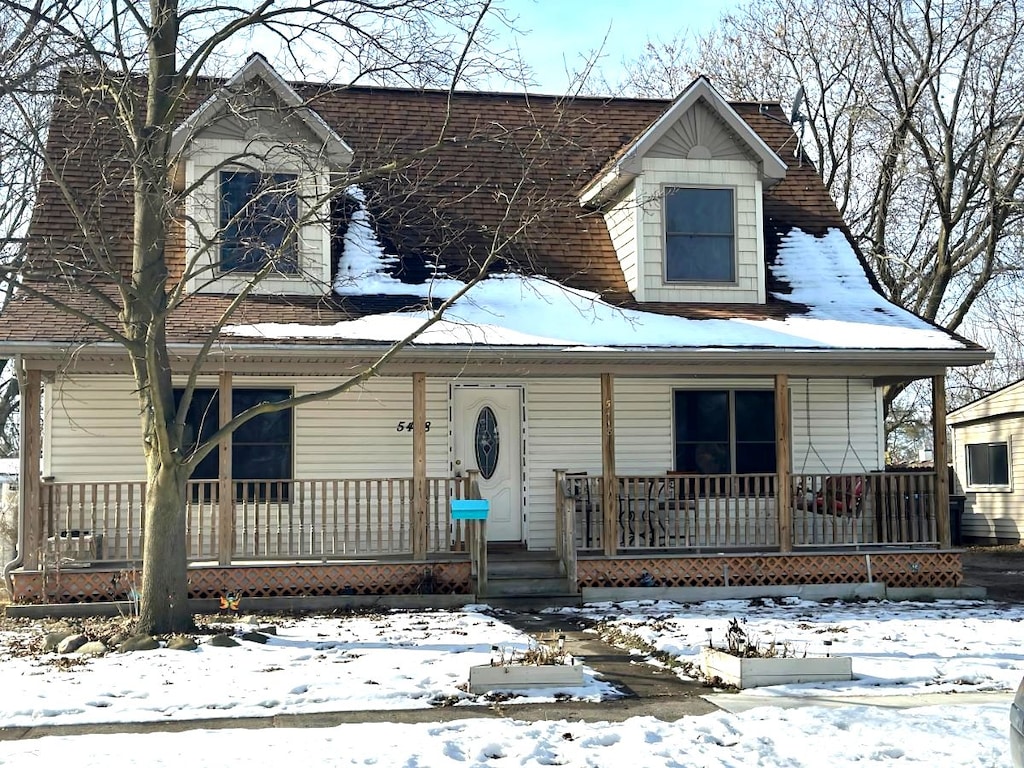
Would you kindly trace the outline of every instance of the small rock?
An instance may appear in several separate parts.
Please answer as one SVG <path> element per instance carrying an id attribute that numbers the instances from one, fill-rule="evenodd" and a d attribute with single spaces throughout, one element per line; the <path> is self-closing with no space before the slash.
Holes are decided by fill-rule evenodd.
<path id="1" fill-rule="evenodd" d="M 166 648 L 174 650 L 191 651 L 198 649 L 197 643 L 190 637 L 183 635 L 174 635 L 167 640 Z"/>
<path id="2" fill-rule="evenodd" d="M 43 650 L 47 652 L 56 650 L 59 644 L 67 638 L 73 635 L 73 632 L 61 630 L 47 633 L 44 637 L 43 642 Z"/>
<path id="3" fill-rule="evenodd" d="M 268 640 L 267 635 L 254 631 L 241 634 L 241 639 L 246 641 L 255 642 L 261 644 L 266 644 Z"/>
<path id="4" fill-rule="evenodd" d="M 260 617 L 255 615 L 246 615 L 237 619 L 237 623 L 253 625 L 259 625 L 260 621 Z"/>
<path id="5" fill-rule="evenodd" d="M 216 647 L 237 647 L 239 644 L 234 638 L 226 634 L 216 634 L 208 641 L 208 645 Z"/>
<path id="6" fill-rule="evenodd" d="M 73 653 L 88 642 L 86 636 L 82 634 L 73 634 L 66 637 L 57 645 L 56 649 L 59 654 L 66 654 Z"/>
<path id="7" fill-rule="evenodd" d="M 108 651 L 107 645 L 100 641 L 91 641 L 82 645 L 77 651 L 79 655 L 94 657 L 104 656 Z"/>
<path id="8" fill-rule="evenodd" d="M 277 626 L 273 625 L 264 626 L 258 627 L 256 631 L 263 634 L 268 635 L 277 635 Z"/>
<path id="9" fill-rule="evenodd" d="M 119 647 L 120 652 L 130 652 L 137 651 L 152 650 L 160 648 L 160 642 L 150 635 L 141 634 L 127 638 Z"/>

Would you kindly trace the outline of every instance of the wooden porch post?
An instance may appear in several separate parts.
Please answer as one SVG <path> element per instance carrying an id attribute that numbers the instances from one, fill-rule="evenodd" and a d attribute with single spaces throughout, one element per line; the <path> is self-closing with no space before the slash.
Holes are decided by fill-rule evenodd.
<path id="1" fill-rule="evenodd" d="M 933 462 L 936 472 L 935 498 L 937 531 L 941 549 L 947 549 L 952 547 L 951 537 L 947 459 L 947 441 L 945 375 L 932 376 L 933 438 Z"/>
<path id="2" fill-rule="evenodd" d="M 608 556 L 613 556 L 617 554 L 618 526 L 618 500 L 615 455 L 614 383 L 612 374 L 601 374 L 602 461 L 603 491 L 602 506 L 604 513 L 603 527 L 604 553 Z"/>
<path id="3" fill-rule="evenodd" d="M 413 503 L 411 519 L 413 555 L 415 559 L 425 559 L 427 555 L 427 489 L 426 466 L 426 375 L 422 373 L 413 373 L 413 434 L 412 438 L 413 466 Z"/>
<path id="4" fill-rule="evenodd" d="M 791 489 L 790 434 L 791 416 L 787 374 L 775 374 L 775 423 L 777 491 L 777 512 L 779 547 L 781 552 L 791 552 L 793 546 Z"/>
<path id="5" fill-rule="evenodd" d="M 20 394 L 20 421 L 21 439 L 19 476 L 21 509 L 22 513 L 20 523 L 25 526 L 22 540 L 24 544 L 23 563 L 26 569 L 35 569 L 39 567 L 43 543 L 44 526 L 41 500 L 41 476 L 40 471 L 41 437 L 40 412 L 41 400 L 41 375 L 39 370 L 26 370 L 23 379 L 23 388 Z"/>
<path id="6" fill-rule="evenodd" d="M 229 565 L 232 559 L 234 540 L 234 505 L 232 455 L 232 440 L 230 436 L 221 441 L 219 446 L 218 531 L 218 560 L 221 565 Z M 222 426 L 230 421 L 233 415 L 232 372 L 222 371 L 219 377 L 219 425 Z"/>

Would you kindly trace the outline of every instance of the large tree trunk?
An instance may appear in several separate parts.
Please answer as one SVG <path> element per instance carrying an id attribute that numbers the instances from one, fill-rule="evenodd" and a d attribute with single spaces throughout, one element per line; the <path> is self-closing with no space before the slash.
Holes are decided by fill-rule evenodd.
<path id="1" fill-rule="evenodd" d="M 186 479 L 180 469 L 150 466 L 148 472 L 144 541 L 144 554 L 138 631 L 154 633 L 183 632 L 194 629 L 193 618 L 187 603 L 187 562 L 185 540 L 185 503 Z"/>
<path id="2" fill-rule="evenodd" d="M 125 293 L 123 319 L 127 337 L 133 341 L 132 360 L 139 395 L 147 474 L 142 593 L 138 630 L 153 633 L 183 632 L 195 627 L 187 603 L 187 566 L 185 508 L 187 472 L 181 464 L 181 431 L 174 426 L 176 412 L 166 336 L 167 302 L 166 287 L 168 277 L 166 259 L 169 185 L 167 153 L 175 91 L 177 28 L 177 0 L 150 0 L 152 28 L 149 40 L 149 66 L 146 96 L 146 123 L 136 138 L 134 166 L 134 241 L 131 289 Z"/>

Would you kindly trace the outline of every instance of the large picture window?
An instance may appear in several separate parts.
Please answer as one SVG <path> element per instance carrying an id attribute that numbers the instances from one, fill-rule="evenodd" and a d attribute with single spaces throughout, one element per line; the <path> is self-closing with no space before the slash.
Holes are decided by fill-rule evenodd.
<path id="1" fill-rule="evenodd" d="M 776 473 L 774 392 L 757 390 L 675 390 L 673 407 L 675 442 L 674 467 L 676 471 L 695 474 L 733 474 Z"/>
<path id="2" fill-rule="evenodd" d="M 1008 487 L 1010 483 L 1009 466 L 1009 447 L 1007 442 L 970 444 L 966 445 L 968 482 L 969 486 L 999 486 Z"/>
<path id="3" fill-rule="evenodd" d="M 667 187 L 664 197 L 665 239 L 665 279 L 669 282 L 736 282 L 734 212 L 733 189 Z"/>
<path id="4" fill-rule="evenodd" d="M 292 410 L 288 409 L 257 416 L 236 430 L 232 436 L 232 477 L 236 480 L 269 481 L 281 481 L 292 479 Z M 211 388 L 197 388 L 194 393 L 186 418 L 185 442 L 187 449 L 210 438 L 219 427 L 219 391 Z M 232 415 L 236 416 L 252 406 L 262 402 L 277 402 L 291 397 L 291 391 L 286 389 L 240 389 L 232 389 Z M 217 451 L 212 451 L 200 463 L 192 475 L 193 479 L 215 480 L 219 475 L 219 457 Z M 175 389 L 176 404 L 180 403 L 181 390 Z M 274 492 L 275 497 L 286 492 Z"/>
<path id="5" fill-rule="evenodd" d="M 297 179 L 296 174 L 265 174 L 248 171 L 221 171 L 219 179 L 220 235 L 220 269 L 224 272 L 257 272 L 272 261 L 276 272 L 293 274 L 298 268 L 295 226 L 298 220 Z"/>

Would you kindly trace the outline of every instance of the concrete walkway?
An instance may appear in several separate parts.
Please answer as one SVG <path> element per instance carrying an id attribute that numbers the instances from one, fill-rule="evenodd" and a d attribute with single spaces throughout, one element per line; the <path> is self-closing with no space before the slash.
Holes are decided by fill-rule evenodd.
<path id="1" fill-rule="evenodd" d="M 594 634 L 585 631 L 588 625 L 577 617 L 555 614 L 501 612 L 500 619 L 534 636 L 564 635 L 567 650 L 624 692 L 624 698 L 600 702 L 565 701 L 542 703 L 517 704 L 512 701 L 481 705 L 392 710 L 350 711 L 241 718 L 216 718 L 128 723 L 110 723 L 0 728 L 0 741 L 74 735 L 124 733 L 177 732 L 201 729 L 317 728 L 364 722 L 420 723 L 445 722 L 470 718 L 511 718 L 525 721 L 558 720 L 594 722 L 617 722 L 646 715 L 670 722 L 686 716 L 707 714 L 721 709 L 734 714 L 764 705 L 787 708 L 813 706 L 837 707 L 854 705 L 903 708 L 955 703 L 970 704 L 996 702 L 1009 706 L 1013 692 L 849 697 L 809 696 L 772 696 L 717 692 L 697 682 L 680 680 L 671 670 L 643 663 L 637 656 L 605 643 Z"/>

